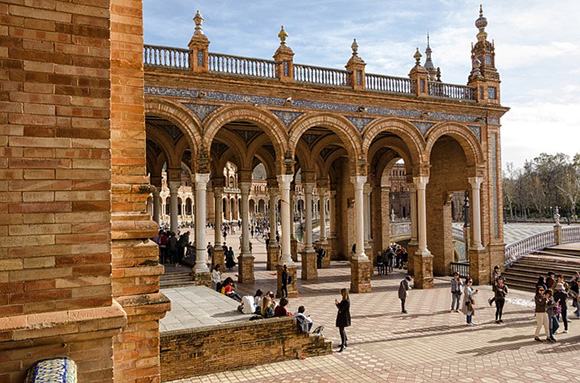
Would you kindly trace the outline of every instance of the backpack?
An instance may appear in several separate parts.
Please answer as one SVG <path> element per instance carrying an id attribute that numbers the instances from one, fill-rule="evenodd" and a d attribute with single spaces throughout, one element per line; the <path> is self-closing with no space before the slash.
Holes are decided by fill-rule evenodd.
<path id="1" fill-rule="evenodd" d="M 307 320 L 303 317 L 301 316 L 295 317 L 296 321 L 298 332 L 303 333 L 308 333 L 308 324 Z"/>

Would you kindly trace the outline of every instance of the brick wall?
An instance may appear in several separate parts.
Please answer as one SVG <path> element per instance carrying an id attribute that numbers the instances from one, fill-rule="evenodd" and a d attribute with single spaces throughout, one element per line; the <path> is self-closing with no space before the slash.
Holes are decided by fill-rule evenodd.
<path id="1" fill-rule="evenodd" d="M 317 356 L 331 353 L 331 342 L 321 337 L 298 333 L 293 318 L 288 317 L 236 323 L 163 333 L 161 337 L 161 375 L 163 382 L 182 378 L 235 369 L 245 368 L 257 365 L 298 358 L 302 356 Z"/>
<path id="2" fill-rule="evenodd" d="M 21 382 L 25 369 L 38 359 L 54 356 L 71 356 L 79 365 L 80 382 L 103 382 L 112 380 L 112 337 L 125 322 L 121 308 L 113 302 L 111 287 L 110 139 L 109 0 L 41 1 L 8 0 L 0 3 L 0 314 L 0 382 Z"/>
<path id="3" fill-rule="evenodd" d="M 145 125 L 142 52 L 143 37 L 142 16 L 142 2 L 138 0 L 111 0 L 111 120 L 112 186 L 112 231 L 113 295 L 127 313 L 128 323 L 114 341 L 114 372 L 115 382 L 159 382 L 159 321 L 170 307 L 170 302 L 159 290 L 159 276 L 164 270 L 158 263 L 158 247 L 149 239 L 157 233 L 158 227 L 146 212 L 146 200 L 150 193 L 149 180 L 146 172 L 145 137 Z"/>

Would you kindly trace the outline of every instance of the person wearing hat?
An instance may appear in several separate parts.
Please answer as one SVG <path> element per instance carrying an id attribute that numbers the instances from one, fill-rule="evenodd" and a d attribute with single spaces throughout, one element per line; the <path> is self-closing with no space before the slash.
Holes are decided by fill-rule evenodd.
<path id="1" fill-rule="evenodd" d="M 563 281 L 563 277 L 560 273 L 556 277 L 554 292 L 554 301 L 560 305 L 562 311 L 561 313 L 562 317 L 562 321 L 564 325 L 564 333 L 568 333 L 567 303 L 568 291 L 568 285 Z"/>

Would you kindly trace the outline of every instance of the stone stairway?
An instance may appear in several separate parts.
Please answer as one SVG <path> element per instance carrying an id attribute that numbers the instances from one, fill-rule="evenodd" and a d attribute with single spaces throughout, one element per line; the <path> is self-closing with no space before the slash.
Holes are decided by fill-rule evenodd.
<path id="1" fill-rule="evenodd" d="M 543 251 L 538 251 L 532 254 L 524 256 L 505 270 L 503 274 L 506 279 L 507 285 L 511 288 L 528 291 L 535 291 L 535 287 L 539 276 L 546 277 L 548 272 L 552 271 L 557 274 L 562 274 L 566 282 L 573 276 L 576 271 L 580 271 L 580 251 L 568 250 L 562 250 L 555 248 L 549 248 Z"/>
<path id="2" fill-rule="evenodd" d="M 189 267 L 182 267 L 176 268 L 172 266 L 166 266 L 166 270 L 164 274 L 160 278 L 160 288 L 169 288 L 185 286 L 190 285 L 194 285 L 191 268 Z"/>

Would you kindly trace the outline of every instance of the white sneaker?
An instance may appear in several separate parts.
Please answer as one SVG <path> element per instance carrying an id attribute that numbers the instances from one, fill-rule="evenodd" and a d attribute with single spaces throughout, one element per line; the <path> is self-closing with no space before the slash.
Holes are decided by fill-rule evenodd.
<path id="1" fill-rule="evenodd" d="M 568 333 L 568 330 L 564 330 L 563 333 Z"/>

